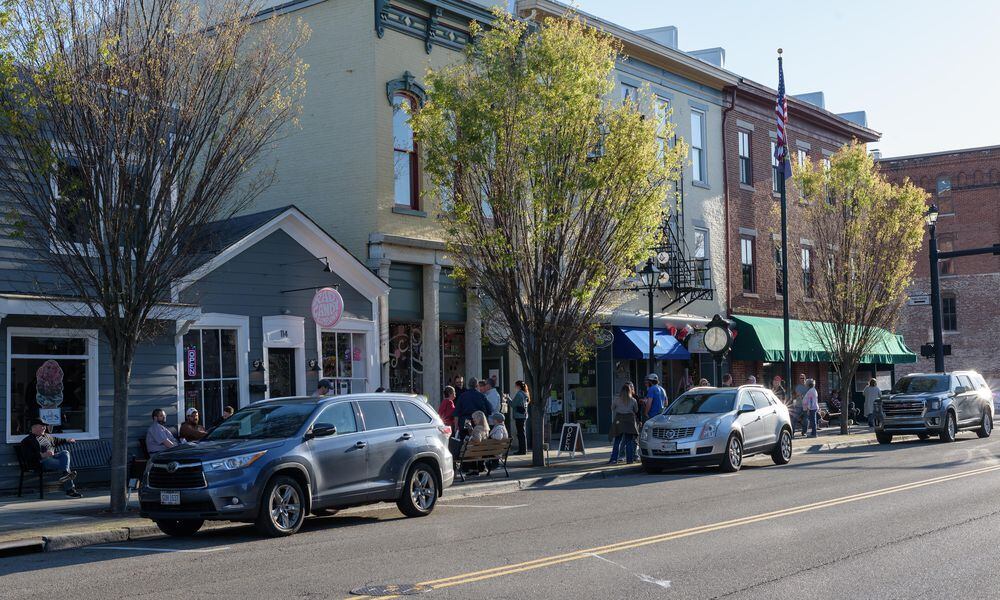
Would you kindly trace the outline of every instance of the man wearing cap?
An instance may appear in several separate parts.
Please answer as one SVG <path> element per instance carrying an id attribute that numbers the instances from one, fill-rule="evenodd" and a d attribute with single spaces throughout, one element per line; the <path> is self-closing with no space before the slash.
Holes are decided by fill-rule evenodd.
<path id="1" fill-rule="evenodd" d="M 179 437 L 189 442 L 201 440 L 207 433 L 204 427 L 199 424 L 199 413 L 196 408 L 192 407 L 186 410 L 185 415 L 185 421 L 181 425 L 179 431 Z"/>
<path id="2" fill-rule="evenodd" d="M 74 480 L 77 472 L 70 470 L 71 457 L 68 450 L 59 450 L 55 448 L 76 442 L 75 438 L 57 438 L 47 433 L 45 423 L 38 418 L 31 421 L 30 432 L 21 442 L 24 457 L 34 469 L 43 468 L 48 471 L 52 471 L 62 473 L 58 481 L 62 484 L 67 496 L 74 498 L 83 497 L 75 488 Z"/>
<path id="3" fill-rule="evenodd" d="M 317 388 L 313 395 L 315 397 L 324 397 L 329 395 L 333 387 L 333 383 L 328 379 L 322 379 L 317 383 Z"/>
<path id="4" fill-rule="evenodd" d="M 667 405 L 667 400 L 665 390 L 659 385 L 657 374 L 651 373 L 646 377 L 647 393 L 647 413 L 649 418 L 659 415 Z"/>

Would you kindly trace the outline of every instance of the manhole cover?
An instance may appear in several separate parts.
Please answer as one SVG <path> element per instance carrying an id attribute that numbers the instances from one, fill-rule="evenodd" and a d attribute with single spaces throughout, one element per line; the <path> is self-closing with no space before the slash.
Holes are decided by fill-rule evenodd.
<path id="1" fill-rule="evenodd" d="M 352 595 L 379 597 L 380 596 L 415 595 L 430 590 L 431 587 L 417 584 L 387 584 L 385 585 L 367 585 L 350 590 Z"/>

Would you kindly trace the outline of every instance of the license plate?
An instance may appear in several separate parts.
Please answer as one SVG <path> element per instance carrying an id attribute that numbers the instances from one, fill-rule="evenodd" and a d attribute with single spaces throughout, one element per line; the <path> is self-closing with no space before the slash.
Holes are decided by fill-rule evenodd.
<path id="1" fill-rule="evenodd" d="M 180 505 L 180 492 L 161 492 L 160 497 L 160 503 L 163 505 Z"/>
<path id="2" fill-rule="evenodd" d="M 677 448 L 677 442 L 663 442 L 661 445 L 661 449 L 665 451 L 675 451 Z"/>

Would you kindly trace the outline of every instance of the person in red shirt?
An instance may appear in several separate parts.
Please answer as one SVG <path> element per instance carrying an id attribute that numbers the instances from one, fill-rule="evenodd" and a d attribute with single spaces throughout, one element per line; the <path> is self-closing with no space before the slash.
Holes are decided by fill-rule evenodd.
<path id="1" fill-rule="evenodd" d="M 454 415 L 455 409 L 455 402 L 456 390 L 451 386 L 445 386 L 443 394 L 443 398 L 438 409 L 438 413 L 444 424 L 451 427 L 453 432 L 455 431 Z"/>

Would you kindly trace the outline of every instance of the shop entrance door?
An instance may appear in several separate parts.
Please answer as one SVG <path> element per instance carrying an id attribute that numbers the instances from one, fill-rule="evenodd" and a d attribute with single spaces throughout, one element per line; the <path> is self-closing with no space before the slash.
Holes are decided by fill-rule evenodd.
<path id="1" fill-rule="evenodd" d="M 268 357 L 269 398 L 276 398 L 292 396 L 297 396 L 295 372 L 295 348 L 268 348 Z"/>

